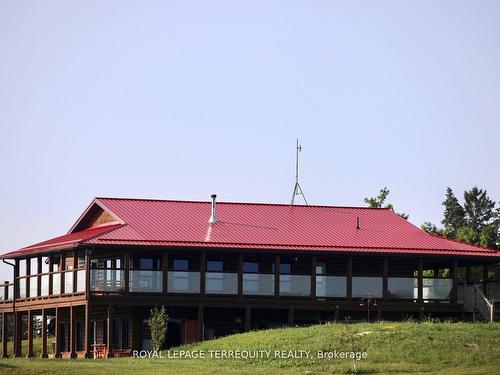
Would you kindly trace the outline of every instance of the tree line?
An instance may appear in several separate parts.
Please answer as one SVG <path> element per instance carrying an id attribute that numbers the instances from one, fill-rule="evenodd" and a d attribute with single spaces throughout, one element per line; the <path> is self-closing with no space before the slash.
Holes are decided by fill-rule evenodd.
<path id="1" fill-rule="evenodd" d="M 446 194 L 445 199 L 442 204 L 444 208 L 443 213 L 442 226 L 438 226 L 428 221 L 423 223 L 421 227 L 426 232 L 454 240 L 460 241 L 483 247 L 500 249 L 500 206 L 488 196 L 487 191 L 474 186 L 470 189 L 465 191 L 463 197 L 463 204 L 459 201 L 450 187 L 446 188 Z M 378 197 L 364 198 L 365 203 L 370 207 L 379 208 L 387 208 L 394 211 L 393 205 L 385 202 L 390 191 L 386 186 L 380 190 Z M 403 218 L 408 219 L 409 215 L 405 213 L 397 213 Z"/>

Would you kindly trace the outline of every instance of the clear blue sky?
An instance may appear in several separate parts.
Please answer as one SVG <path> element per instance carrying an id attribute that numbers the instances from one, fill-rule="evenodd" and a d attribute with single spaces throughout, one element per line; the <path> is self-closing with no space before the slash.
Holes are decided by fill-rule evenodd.
<path id="1" fill-rule="evenodd" d="M 295 137 L 300 137 L 302 145 L 302 185 L 311 204 L 363 205 L 363 198 L 375 194 L 387 184 L 395 209 L 409 213 L 411 221 L 418 225 L 427 220 L 440 223 L 445 190 L 448 185 L 460 195 L 474 184 L 487 189 L 494 199 L 500 200 L 500 1 L 492 1 L 208 1 L 0 1 L 0 252 L 7 251 L 65 233 L 94 196 L 113 196 L 205 200 L 215 191 L 223 201 L 289 202 L 293 186 Z M 0 266 L 0 279 L 6 279 L 5 266 Z"/>

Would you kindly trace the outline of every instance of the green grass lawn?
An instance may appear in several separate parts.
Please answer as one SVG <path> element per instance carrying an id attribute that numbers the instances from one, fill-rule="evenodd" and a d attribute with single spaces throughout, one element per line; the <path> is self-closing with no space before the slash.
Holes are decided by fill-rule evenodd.
<path id="1" fill-rule="evenodd" d="M 271 373 L 296 374 L 312 374 L 351 373 L 353 362 L 349 359 L 324 360 L 316 358 L 317 351 L 350 351 L 350 346 L 353 342 L 346 339 L 346 329 L 358 334 L 356 341 L 362 351 L 366 351 L 369 357 L 357 362 L 357 372 L 367 374 L 451 374 L 455 375 L 500 374 L 500 324 L 444 323 L 427 322 L 419 323 L 412 322 L 396 323 L 381 323 L 344 325 L 336 324 L 319 325 L 302 328 L 286 328 L 244 333 L 182 347 L 177 349 L 194 351 L 203 350 L 208 357 L 208 350 L 218 349 L 227 350 L 310 350 L 312 359 L 275 358 L 247 360 L 239 359 L 141 359 L 127 358 L 104 360 L 50 360 L 18 358 L 0 360 L 0 374 L 93 374 L 132 374 L 136 375 L 173 374 L 267 374 Z"/>

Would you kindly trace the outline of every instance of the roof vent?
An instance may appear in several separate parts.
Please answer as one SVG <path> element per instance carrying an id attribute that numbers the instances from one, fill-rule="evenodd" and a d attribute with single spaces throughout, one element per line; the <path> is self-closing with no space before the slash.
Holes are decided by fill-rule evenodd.
<path id="1" fill-rule="evenodd" d="M 359 215 L 356 220 L 356 229 L 360 229 L 360 220 Z"/>
<path id="2" fill-rule="evenodd" d="M 213 223 L 212 224 L 217 222 L 216 209 L 216 194 L 212 194 L 211 196 L 212 200 L 211 205 L 211 215 L 208 221 L 209 223 Z"/>

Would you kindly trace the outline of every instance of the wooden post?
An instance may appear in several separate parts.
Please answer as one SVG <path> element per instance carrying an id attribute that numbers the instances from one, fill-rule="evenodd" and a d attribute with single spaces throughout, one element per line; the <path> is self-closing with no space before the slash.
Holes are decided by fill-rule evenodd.
<path id="1" fill-rule="evenodd" d="M 70 353 L 70 358 L 76 358 L 76 328 L 75 307 L 70 305 L 69 310 L 70 314 L 69 325 L 69 335 L 70 349 L 69 347 Z"/>
<path id="2" fill-rule="evenodd" d="M 48 280 L 49 286 L 48 284 L 49 291 L 49 295 L 53 295 L 53 255 L 50 255 L 49 260 L 49 278 L 48 276 L 49 282 Z"/>
<path id="3" fill-rule="evenodd" d="M 25 294 L 27 298 L 30 297 L 31 297 L 30 292 L 31 276 L 30 278 L 31 272 L 31 258 L 27 258 L 25 259 L 26 263 L 26 279 L 25 277 L 26 283 L 26 289 Z"/>
<path id="4" fill-rule="evenodd" d="M 27 318 L 28 318 L 28 328 L 27 326 L 28 332 L 27 331 L 28 342 L 27 357 L 29 358 L 33 357 L 33 310 L 29 310 Z"/>
<path id="5" fill-rule="evenodd" d="M 124 294 L 129 294 L 130 290 L 130 251 L 126 251 L 124 255 Z"/>
<path id="6" fill-rule="evenodd" d="M 466 267 L 466 279 L 465 281 L 466 285 L 472 285 L 471 271 L 471 267 L 472 266 L 468 265 Z"/>
<path id="7" fill-rule="evenodd" d="M 346 296 L 348 300 L 352 300 L 352 276 L 353 270 L 352 257 L 348 257 L 347 270 L 347 276 L 346 285 L 347 291 Z"/>
<path id="8" fill-rule="evenodd" d="M 238 256 L 238 265 L 237 269 L 238 281 L 238 296 L 241 297 L 243 296 L 243 267 L 244 261 L 243 254 L 240 253 Z"/>
<path id="9" fill-rule="evenodd" d="M 197 320 L 198 336 L 198 340 L 200 341 L 204 340 L 204 306 L 200 304 L 198 307 Z"/>
<path id="10" fill-rule="evenodd" d="M 38 273 L 37 280 L 37 296 L 41 296 L 41 275 L 40 275 L 42 272 L 42 263 L 43 261 L 42 256 L 38 256 L 37 263 L 37 275 Z"/>
<path id="11" fill-rule="evenodd" d="M 8 323 L 7 325 L 8 314 L 4 312 L 2 312 L 2 353 L 1 357 L 5 359 L 8 355 L 7 340 L 7 335 Z"/>
<path id="12" fill-rule="evenodd" d="M 200 294 L 203 298 L 205 295 L 206 275 L 206 254 L 207 253 L 203 252 L 200 257 Z"/>
<path id="13" fill-rule="evenodd" d="M 311 268 L 311 298 L 314 299 L 316 298 L 316 268 L 317 260 L 316 256 L 314 256 L 312 257 Z"/>
<path id="14" fill-rule="evenodd" d="M 85 281 L 85 288 L 86 300 L 89 301 L 91 292 L 90 287 L 91 270 L 90 263 L 90 256 L 91 250 L 87 249 L 85 251 L 85 276 L 86 274 Z"/>
<path id="15" fill-rule="evenodd" d="M 454 260 L 453 263 L 451 271 L 452 275 L 452 291 L 451 300 L 454 304 L 458 302 L 458 260 Z"/>
<path id="16" fill-rule="evenodd" d="M 21 312 L 15 312 L 14 334 L 14 357 L 21 357 L 22 353 L 22 316 Z"/>
<path id="17" fill-rule="evenodd" d="M 162 257 L 163 280 L 162 286 L 162 290 L 163 294 L 167 294 L 168 292 L 168 263 L 169 261 L 168 254 L 163 254 Z"/>
<path id="18" fill-rule="evenodd" d="M 85 358 L 92 358 L 92 344 L 90 340 L 91 328 L 91 317 L 90 302 L 88 299 L 85 305 L 84 327 L 85 331 L 84 330 L 85 350 Z"/>
<path id="19" fill-rule="evenodd" d="M 108 304 L 107 313 L 107 322 L 106 320 L 107 328 L 107 355 L 106 353 L 107 358 L 112 358 L 113 356 L 113 352 L 112 331 L 112 326 L 113 312 L 113 308 L 112 304 Z"/>
<path id="20" fill-rule="evenodd" d="M 278 298 L 280 293 L 280 255 L 276 254 L 275 258 L 274 275 L 274 294 L 275 298 Z"/>
<path id="21" fill-rule="evenodd" d="M 483 266 L 483 291 L 484 295 L 488 298 L 489 297 L 488 288 L 488 266 L 489 265 L 485 264 Z"/>
<path id="22" fill-rule="evenodd" d="M 78 267 L 78 251 L 75 249 L 73 252 L 73 269 L 72 273 L 73 283 L 73 288 L 72 293 L 76 293 L 77 289 L 77 272 L 75 271 Z"/>
<path id="23" fill-rule="evenodd" d="M 289 326 L 293 326 L 294 322 L 294 308 L 292 307 L 291 306 L 288 310 L 288 324 Z"/>
<path id="24" fill-rule="evenodd" d="M 54 357 L 57 358 L 61 358 L 61 348 L 62 344 L 61 335 L 61 308 L 57 307 L 56 306 L 55 317 L 55 350 Z"/>
<path id="25" fill-rule="evenodd" d="M 386 301 L 388 300 L 388 270 L 389 264 L 388 259 L 386 256 L 383 260 L 383 300 Z"/>
<path id="26" fill-rule="evenodd" d="M 66 256 L 64 252 L 61 252 L 61 262 L 59 266 L 60 276 L 60 294 L 65 294 L 67 293 L 65 283 L 65 278 L 68 277 L 66 272 L 64 272 L 66 267 Z"/>
<path id="27" fill-rule="evenodd" d="M 245 331 L 249 331 L 251 328 L 251 307 L 248 305 L 245 310 Z"/>
<path id="28" fill-rule="evenodd" d="M 14 295 L 12 299 L 14 300 L 20 297 L 20 291 L 19 286 L 20 288 L 19 282 L 19 278 L 18 280 L 19 274 L 19 259 L 16 259 L 15 261 L 14 274 L 14 281 L 13 279 L 14 285 Z"/>
<path id="29" fill-rule="evenodd" d="M 41 356 L 42 358 L 46 358 L 48 357 L 47 350 L 47 316 L 46 309 L 42 309 L 42 328 L 41 326 L 42 333 L 41 331 L 42 337 L 42 349 Z"/>
<path id="30" fill-rule="evenodd" d="M 417 282 L 418 292 L 418 301 L 419 303 L 423 303 L 423 260 L 424 259 L 420 258 L 418 260 L 418 272 L 417 276 L 418 278 Z"/>

